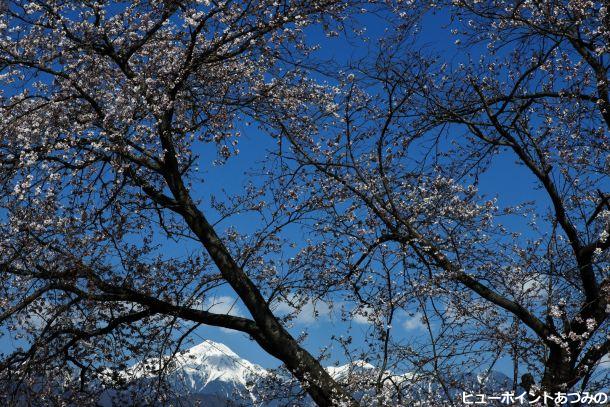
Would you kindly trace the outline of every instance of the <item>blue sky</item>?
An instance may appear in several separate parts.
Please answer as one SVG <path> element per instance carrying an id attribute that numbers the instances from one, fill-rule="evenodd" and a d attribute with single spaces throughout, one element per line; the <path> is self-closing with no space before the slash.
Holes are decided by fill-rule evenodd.
<path id="1" fill-rule="evenodd" d="M 212 152 L 202 152 L 201 165 L 205 181 L 202 187 L 200 197 L 206 201 L 211 193 L 217 193 L 224 189 L 235 192 L 242 190 L 243 184 L 239 180 L 245 180 L 243 173 L 265 159 L 266 150 L 273 148 L 275 141 L 263 134 L 254 126 L 246 128 L 242 126 L 243 134 L 239 141 L 240 154 L 221 166 L 210 166 Z M 503 192 L 498 203 L 503 206 L 534 200 L 541 205 L 546 205 L 546 198 L 534 188 L 534 179 L 523 167 L 515 166 L 511 156 L 504 154 L 497 157 L 492 166 L 480 179 L 479 189 L 484 194 L 495 197 L 500 187 Z M 376 38 L 384 33 L 386 27 L 381 18 L 365 15 L 360 18 L 360 23 L 366 28 L 371 40 L 366 47 L 358 47 L 343 36 L 330 39 L 325 37 L 318 28 L 307 30 L 311 43 L 318 42 L 323 45 L 319 58 L 334 59 L 339 65 L 364 55 L 368 49 L 376 48 Z M 319 304 L 320 318 L 313 318 L 310 303 L 296 321 L 291 331 L 297 337 L 305 328 L 310 333 L 304 345 L 315 354 L 330 344 L 329 338 L 333 333 L 345 331 L 349 323 L 343 322 L 323 304 Z M 426 48 L 450 61 L 468 60 L 454 41 L 455 37 L 451 33 L 447 15 L 442 14 L 428 14 L 421 23 L 422 30 L 414 47 Z M 209 339 L 226 344 L 242 357 L 266 367 L 276 367 L 280 362 L 264 352 L 244 334 L 211 327 L 200 327 L 191 339 L 196 343 L 204 339 Z M 395 335 L 403 335 L 407 339 L 422 335 L 421 326 L 416 316 L 400 315 L 395 330 Z M 233 313 L 247 315 L 244 307 L 238 303 L 233 307 L 234 293 L 224 289 L 218 292 L 217 303 L 212 311 L 223 312 L 231 308 Z M 355 349 L 363 345 L 363 337 L 367 330 L 367 324 L 362 321 L 351 321 Z M 252 230 L 247 218 L 235 218 L 230 225 L 239 230 Z M 9 337 L 0 337 L 0 346 L 4 352 L 14 347 L 14 343 Z M 335 351 L 327 363 L 344 362 L 340 352 Z M 496 366 L 507 372 L 509 367 L 505 362 Z M 174 247 L 174 251 L 186 249 Z"/>

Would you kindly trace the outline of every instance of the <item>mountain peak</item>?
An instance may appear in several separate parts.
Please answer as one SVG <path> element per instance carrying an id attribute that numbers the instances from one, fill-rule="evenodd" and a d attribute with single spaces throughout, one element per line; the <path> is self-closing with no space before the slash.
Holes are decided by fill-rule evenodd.
<path id="1" fill-rule="evenodd" d="M 177 354 L 166 376 L 171 392 L 181 404 L 188 406 L 203 405 L 214 407 L 226 406 L 232 400 L 241 400 L 248 404 L 259 407 L 275 407 L 283 405 L 293 397 L 297 400 L 299 392 L 291 378 L 278 375 L 242 358 L 225 345 L 209 340 L 204 341 Z M 365 399 L 373 394 L 374 389 L 368 387 L 371 377 L 378 376 L 378 369 L 367 361 L 357 360 L 344 365 L 326 367 L 328 373 L 337 380 L 348 382 L 360 387 L 353 395 L 359 399 Z M 452 397 L 458 394 L 461 389 L 472 388 L 503 389 L 510 385 L 509 378 L 500 372 L 492 371 L 483 375 L 473 372 L 457 373 L 458 385 L 448 389 Z M 413 381 L 413 385 L 405 387 L 405 392 L 401 397 L 416 402 L 440 397 L 441 391 L 436 383 L 416 374 L 408 373 L 398 374 L 388 371 L 396 383 L 405 380 Z M 167 356 L 160 358 L 152 358 L 136 364 L 122 373 L 126 380 L 131 381 L 136 388 L 152 392 L 157 388 L 156 371 L 162 361 L 168 361 Z M 104 396 L 106 401 L 100 404 L 106 406 L 115 405 L 113 397 L 129 397 L 128 395 L 108 389 Z M 306 398 L 298 403 L 304 406 L 314 406 L 313 400 Z"/>
<path id="2" fill-rule="evenodd" d="M 180 381 L 189 383 L 190 390 L 200 391 L 207 386 L 215 382 L 232 383 L 233 386 L 246 386 L 252 377 L 264 377 L 268 374 L 265 369 L 242 358 L 225 345 L 209 340 L 204 341 L 179 353 L 176 362 L 177 370 L 173 376 Z"/>
<path id="3" fill-rule="evenodd" d="M 376 368 L 369 363 L 365 361 L 361 360 L 357 360 L 350 363 L 344 365 L 338 366 L 330 366 L 326 368 L 326 369 L 331 376 L 336 379 L 343 379 L 351 374 L 356 373 L 361 373 L 373 370 Z"/>
<path id="4" fill-rule="evenodd" d="M 215 342 L 207 339 L 202 342 L 192 347 L 181 352 L 181 354 L 186 355 L 191 355 L 196 356 L 198 355 L 209 356 L 213 355 L 224 356 L 232 358 L 241 359 L 238 355 L 225 345 L 221 343 Z"/>

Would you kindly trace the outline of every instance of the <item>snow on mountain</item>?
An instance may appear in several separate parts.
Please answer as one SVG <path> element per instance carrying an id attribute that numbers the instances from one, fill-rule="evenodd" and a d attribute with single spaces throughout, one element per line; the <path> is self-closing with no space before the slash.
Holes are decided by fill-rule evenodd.
<path id="1" fill-rule="evenodd" d="M 104 394 L 102 404 L 109 406 L 125 402 L 135 394 L 153 399 L 160 390 L 171 401 L 176 401 L 183 405 L 202 405 L 213 407 L 240 405 L 260 405 L 259 399 L 263 394 L 262 384 L 269 375 L 265 369 L 240 357 L 224 344 L 206 340 L 201 343 L 177 354 L 171 360 L 167 357 L 150 359 L 140 362 L 120 373 L 121 377 L 131 384 L 129 389 L 120 391 L 109 390 Z M 157 377 L 160 370 L 165 371 L 167 387 L 162 390 L 158 389 Z"/>
<path id="2" fill-rule="evenodd" d="M 224 344 L 207 340 L 199 344 L 177 354 L 165 368 L 168 387 L 162 390 L 170 404 L 188 406 L 204 406 L 208 407 L 241 406 L 275 407 L 280 406 L 312 406 L 316 405 L 307 397 L 296 398 L 300 391 L 291 378 L 274 375 L 269 371 L 240 357 Z M 144 360 L 119 374 L 131 385 L 129 391 L 107 389 L 100 402 L 102 406 L 112 406 L 132 403 L 135 396 L 146 405 L 152 405 L 156 403 L 146 401 L 148 395 L 152 401 L 159 394 L 156 380 L 158 369 L 168 363 L 168 358 Z M 341 382 L 350 382 L 355 397 L 363 400 L 372 395 L 373 383 L 380 371 L 368 362 L 358 360 L 345 365 L 328 367 L 328 371 L 332 377 Z M 486 375 L 471 373 L 458 374 L 460 384 L 451 388 L 450 395 L 455 396 L 465 388 L 485 388 L 486 390 L 508 388 L 509 380 L 504 374 L 494 371 Z M 405 393 L 401 397 L 409 400 L 416 405 L 427 405 L 415 401 L 433 398 L 442 399 L 440 387 L 437 383 L 416 380 L 417 384 L 405 386 Z M 417 376 L 410 373 L 398 374 L 387 372 L 393 379 L 393 384 L 410 383 Z"/>
<path id="3" fill-rule="evenodd" d="M 168 378 L 172 388 L 182 394 L 192 394 L 196 395 L 213 394 L 229 400 L 236 399 L 242 399 L 256 404 L 257 398 L 256 384 L 268 375 L 266 370 L 240 357 L 224 344 L 207 340 L 181 353 L 176 356 L 172 372 Z"/>
<path id="4" fill-rule="evenodd" d="M 365 374 L 373 371 L 375 368 L 374 366 L 362 360 L 358 360 L 341 366 L 330 366 L 326 368 L 329 374 L 335 379 L 340 381 L 347 379 L 350 375 L 357 374 Z"/>
<path id="5" fill-rule="evenodd" d="M 170 375 L 174 380 L 185 386 L 192 391 L 200 391 L 216 381 L 246 386 L 252 378 L 264 377 L 268 374 L 265 369 L 240 357 L 224 344 L 206 340 L 195 346 L 177 354 L 171 364 Z M 149 360 L 137 364 L 126 372 L 126 376 L 137 379 L 156 376 L 156 372 L 159 368 L 157 360 Z"/>

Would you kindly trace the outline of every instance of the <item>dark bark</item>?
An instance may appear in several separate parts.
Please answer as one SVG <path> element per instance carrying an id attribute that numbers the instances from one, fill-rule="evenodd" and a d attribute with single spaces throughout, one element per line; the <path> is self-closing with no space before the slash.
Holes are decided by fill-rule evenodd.
<path id="1" fill-rule="evenodd" d="M 297 341 L 289 334 L 273 314 L 264 298 L 258 289 L 242 269 L 238 266 L 216 233 L 203 214 L 195 207 L 182 184 L 178 182 L 172 189 L 184 209 L 183 216 L 191 229 L 199 239 L 215 263 L 222 275 L 240 297 L 251 314 L 260 332 L 254 338 L 267 352 L 281 360 L 286 366 L 305 387 L 307 391 L 317 404 L 321 406 L 348 405 L 358 405 L 324 369 L 316 359 L 299 345 Z"/>
<path id="2" fill-rule="evenodd" d="M 558 392 L 565 392 L 568 388 L 568 383 L 573 373 L 573 362 L 568 352 L 558 347 L 551 348 L 545 363 L 545 370 L 541 382 L 541 391 L 551 394 Z"/>

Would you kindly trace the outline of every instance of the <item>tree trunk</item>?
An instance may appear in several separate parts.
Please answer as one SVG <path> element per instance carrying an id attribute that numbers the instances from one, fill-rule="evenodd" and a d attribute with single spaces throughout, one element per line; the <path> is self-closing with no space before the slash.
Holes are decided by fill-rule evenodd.
<path id="1" fill-rule="evenodd" d="M 550 351 L 545 364 L 545 369 L 543 377 L 541 381 L 541 390 L 540 388 L 541 401 L 543 401 L 544 393 L 555 398 L 557 392 L 567 393 L 570 386 L 569 384 L 573 375 L 573 364 L 569 352 L 558 347 L 554 347 Z M 554 403 L 554 401 L 548 401 L 546 405 L 553 406 L 559 406 L 560 404 Z"/>
<path id="2" fill-rule="evenodd" d="M 182 180 L 173 153 L 170 163 L 165 174 L 166 181 L 179 206 L 170 208 L 180 214 L 208 252 L 223 277 L 230 285 L 246 306 L 261 332 L 254 338 L 267 352 L 281 360 L 292 374 L 299 380 L 303 387 L 319 406 L 343 406 L 348 407 L 359 406 L 355 400 L 340 384 L 336 382 L 313 356 L 304 349 L 299 344 L 281 324 L 272 312 L 260 291 L 245 272 L 235 261 L 228 250 L 204 215 L 196 206 Z M 164 146 L 172 152 L 173 146 L 168 143 Z"/>
<path id="3" fill-rule="evenodd" d="M 357 407 L 359 405 L 328 373 L 313 356 L 301 347 L 286 331 L 274 339 L 274 343 L 269 343 L 264 340 L 257 340 L 258 343 L 270 354 L 282 360 L 291 373 L 297 378 L 303 387 L 316 403 L 318 406 L 326 406 Z"/>

